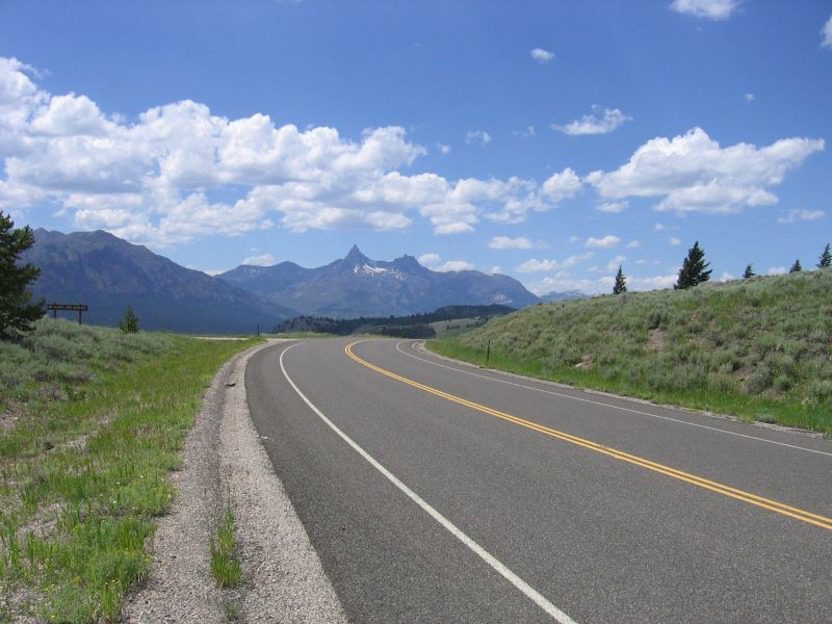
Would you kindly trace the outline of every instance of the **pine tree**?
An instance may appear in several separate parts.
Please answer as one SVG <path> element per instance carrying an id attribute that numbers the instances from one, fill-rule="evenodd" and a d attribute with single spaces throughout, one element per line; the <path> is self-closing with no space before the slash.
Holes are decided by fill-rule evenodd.
<path id="1" fill-rule="evenodd" d="M 754 272 L 751 264 L 748 264 L 743 274 L 743 278 L 746 279 L 753 277 L 756 275 Z"/>
<path id="2" fill-rule="evenodd" d="M 139 333 L 139 321 L 137 316 L 130 305 L 128 305 L 122 318 L 119 323 L 119 327 L 123 333 Z"/>
<path id="3" fill-rule="evenodd" d="M 789 271 L 789 273 L 801 272 L 802 271 L 802 267 L 800 263 L 799 259 L 796 259 Z"/>
<path id="4" fill-rule="evenodd" d="M 694 245 L 689 251 L 680 269 L 676 284 L 674 284 L 674 289 L 685 289 L 697 286 L 697 285 L 710 279 L 711 270 L 706 270 L 709 265 L 704 259 L 704 250 L 700 248 L 697 240 Z"/>
<path id="5" fill-rule="evenodd" d="M 0 337 L 10 335 L 15 331 L 26 331 L 31 328 L 31 323 L 44 315 L 44 300 L 31 304 L 31 293 L 28 288 L 29 284 L 35 281 L 41 272 L 38 268 L 30 264 L 19 266 L 18 261 L 22 253 L 34 244 L 34 234 L 28 226 L 21 229 L 13 229 L 14 224 L 10 217 L 0 211 Z"/>
<path id="6" fill-rule="evenodd" d="M 627 292 L 626 279 L 623 273 L 621 265 L 619 268 L 615 278 L 615 283 L 613 289 L 613 294 L 617 295 Z"/>
<path id="7" fill-rule="evenodd" d="M 830 245 L 831 244 L 827 243 L 824 250 L 819 259 L 818 268 L 827 268 L 832 266 L 832 253 L 830 253 Z"/>

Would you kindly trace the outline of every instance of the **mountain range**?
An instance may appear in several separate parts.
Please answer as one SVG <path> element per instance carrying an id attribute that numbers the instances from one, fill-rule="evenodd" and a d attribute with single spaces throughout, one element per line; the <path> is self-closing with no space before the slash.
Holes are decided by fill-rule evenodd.
<path id="1" fill-rule="evenodd" d="M 199 271 L 188 269 L 152 252 L 143 246 L 134 245 L 103 231 L 66 234 L 38 229 L 35 233 L 35 244 L 23 254 L 22 261 L 34 264 L 42 270 L 32 289 L 35 298 L 45 298 L 48 302 L 71 303 L 85 303 L 90 307 L 84 319 L 91 324 L 116 325 L 129 304 L 136 313 L 143 329 L 220 333 L 254 333 L 258 326 L 271 329 L 275 322 L 295 315 L 296 311 L 258 297 Z"/>
<path id="2" fill-rule="evenodd" d="M 473 270 L 444 272 L 433 271 L 423 266 L 413 256 L 405 255 L 390 262 L 370 260 L 354 245 L 345 257 L 318 268 L 304 268 L 292 262 L 283 262 L 273 266 L 240 266 L 217 277 L 270 301 L 277 302 L 309 315 L 349 318 L 363 316 L 403 315 L 430 312 L 444 305 L 457 304 L 476 305 L 499 304 L 519 308 L 536 303 L 540 300 L 516 280 L 504 275 L 489 275 Z"/>
<path id="3" fill-rule="evenodd" d="M 504 275 L 489 275 L 476 271 L 435 272 L 421 265 L 413 256 L 405 255 L 391 261 L 373 261 L 354 246 L 345 257 L 318 268 L 305 268 L 289 261 L 270 266 L 243 265 L 214 277 L 182 266 L 139 245 L 134 245 L 103 231 L 63 233 L 36 229 L 34 246 L 24 253 L 22 260 L 40 267 L 42 273 L 32 288 L 35 297 L 61 303 L 85 303 L 90 307 L 84 318 L 91 324 L 116 325 L 129 304 L 136 311 L 143 329 L 220 333 L 253 333 L 259 326 L 266 331 L 282 320 L 302 315 L 326 316 L 337 318 L 396 316 L 425 313 L 447 305 L 503 305 L 520 308 L 542 301 L 516 280 Z M 553 293 L 545 297 L 554 300 L 559 294 Z M 581 293 L 567 293 L 570 298 Z"/>

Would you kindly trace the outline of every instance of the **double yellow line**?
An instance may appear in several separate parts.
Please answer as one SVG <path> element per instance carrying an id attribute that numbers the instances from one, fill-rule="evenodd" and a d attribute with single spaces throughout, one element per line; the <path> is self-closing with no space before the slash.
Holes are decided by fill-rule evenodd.
<path id="1" fill-rule="evenodd" d="M 353 342 L 345 347 L 345 353 L 354 361 L 382 375 L 452 402 L 543 434 L 596 452 L 693 485 L 708 490 L 832 531 L 832 518 L 816 514 L 769 499 L 689 473 L 576 436 L 506 413 L 420 383 L 370 363 L 354 353 L 352 349 L 358 342 Z"/>

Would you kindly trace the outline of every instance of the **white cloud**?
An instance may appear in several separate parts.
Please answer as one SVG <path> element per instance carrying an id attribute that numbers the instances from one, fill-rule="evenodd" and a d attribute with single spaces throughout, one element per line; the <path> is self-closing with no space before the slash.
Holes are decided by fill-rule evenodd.
<path id="1" fill-rule="evenodd" d="M 499 274 L 503 274 L 502 268 L 500 266 L 496 265 L 494 266 L 493 266 L 488 270 L 488 274 L 491 275 Z"/>
<path id="2" fill-rule="evenodd" d="M 436 271 L 443 272 L 449 272 L 473 270 L 475 267 L 473 263 L 462 260 L 450 260 L 435 269 Z"/>
<path id="3" fill-rule="evenodd" d="M 783 266 L 777 266 L 773 267 L 770 267 L 767 272 L 768 275 L 781 275 L 786 273 L 786 268 Z"/>
<path id="4" fill-rule="evenodd" d="M 609 248 L 614 246 L 621 242 L 621 240 L 618 236 L 610 235 L 606 235 L 600 238 L 588 237 L 584 245 L 588 248 Z"/>
<path id="5" fill-rule="evenodd" d="M 465 139 L 466 144 L 477 143 L 484 147 L 489 144 L 492 140 L 492 138 L 488 132 L 483 130 L 475 130 L 467 132 Z"/>
<path id="6" fill-rule="evenodd" d="M 530 125 L 525 128 L 527 129 L 512 132 L 513 135 L 522 137 L 526 138 L 530 138 L 536 136 L 536 130 L 534 126 Z"/>
<path id="7" fill-rule="evenodd" d="M 755 94 L 748 92 L 743 95 L 744 100 L 749 103 L 752 103 L 756 101 L 756 97 Z"/>
<path id="8" fill-rule="evenodd" d="M 668 240 L 669 245 L 674 246 L 679 246 L 682 242 L 680 238 L 674 237 L 670 237 Z"/>
<path id="9" fill-rule="evenodd" d="M 781 217 L 778 217 L 777 222 L 783 224 L 793 223 L 799 221 L 812 221 L 824 218 L 826 213 L 824 211 L 820 210 L 793 209 Z"/>
<path id="10" fill-rule="evenodd" d="M 584 254 L 571 256 L 562 261 L 551 259 L 531 259 L 523 263 L 516 268 L 516 271 L 523 273 L 542 272 L 549 272 L 566 269 L 570 268 L 593 257 L 593 253 L 589 252 Z"/>
<path id="11" fill-rule="evenodd" d="M 641 245 L 640 241 L 636 239 L 634 239 L 627 243 L 626 247 L 629 248 L 639 248 Z"/>
<path id="12" fill-rule="evenodd" d="M 550 62 L 555 56 L 553 52 L 538 47 L 531 50 L 530 53 L 531 58 L 537 62 L 542 64 L 546 64 Z"/>
<path id="13" fill-rule="evenodd" d="M 437 148 L 441 154 L 446 155 L 450 153 L 451 153 L 452 149 L 450 145 L 439 143 L 437 143 Z"/>
<path id="14" fill-rule="evenodd" d="M 731 273 L 727 272 L 723 272 L 720 277 L 718 281 L 722 282 L 726 282 L 734 280 L 736 278 Z"/>
<path id="15" fill-rule="evenodd" d="M 699 18 L 709 19 L 715 21 L 723 21 L 729 19 L 734 12 L 738 9 L 741 4 L 742 0 L 674 0 L 670 6 L 671 10 Z"/>
<path id="16" fill-rule="evenodd" d="M 433 268 L 439 265 L 441 261 L 441 255 L 434 253 L 427 253 L 418 257 L 418 262 L 422 265 L 428 268 Z"/>
<path id="17" fill-rule="evenodd" d="M 573 197 L 579 193 L 582 188 L 582 182 L 579 176 L 571 168 L 567 168 L 550 176 L 543 184 L 542 191 L 544 195 L 556 203 Z"/>
<path id="18" fill-rule="evenodd" d="M 825 148 L 823 139 L 793 138 L 783 139 L 763 148 L 744 143 L 723 148 L 700 128 L 694 128 L 684 135 L 669 139 L 662 137 L 652 139 L 637 149 L 628 162 L 613 172 L 594 171 L 584 179 L 595 187 L 601 198 L 608 200 L 618 200 L 630 197 L 662 197 L 661 201 L 654 208 L 659 211 L 724 213 L 737 213 L 748 207 L 777 203 L 777 197 L 768 189 L 782 182 L 788 171 L 801 165 L 808 156 Z"/>
<path id="19" fill-rule="evenodd" d="M 628 201 L 618 201 L 616 202 L 603 202 L 595 206 L 597 210 L 601 212 L 613 214 L 623 212 L 628 206 Z"/>
<path id="20" fill-rule="evenodd" d="M 822 47 L 828 48 L 832 48 L 832 16 L 830 16 L 823 28 L 821 33 L 823 38 L 821 44 Z"/>
<path id="21" fill-rule="evenodd" d="M 592 105 L 592 114 L 583 115 L 580 119 L 564 125 L 552 124 L 552 128 L 569 135 L 593 135 L 610 133 L 632 118 L 626 115 L 620 109 L 613 109 L 603 108 L 597 105 Z"/>
<path id="22" fill-rule="evenodd" d="M 657 222 L 654 225 L 653 229 L 656 231 L 674 231 L 679 229 L 679 226 L 672 225 L 668 225 Z"/>
<path id="23" fill-rule="evenodd" d="M 318 127 L 301 130 L 291 124 L 278 126 L 265 114 L 230 120 L 212 113 L 206 105 L 187 100 L 151 108 L 129 121 L 101 110 L 98 104 L 83 94 L 51 94 L 36 85 L 36 71 L 18 60 L 0 57 L 0 172 L 0 209 L 20 215 L 31 209 L 55 211 L 72 218 L 78 228 L 104 228 L 131 241 L 167 245 L 215 234 L 234 236 L 251 230 L 281 227 L 298 233 L 313 229 L 361 228 L 382 231 L 407 228 L 417 219 L 428 220 L 437 235 L 472 231 L 482 218 L 508 223 L 524 222 L 529 211 L 545 211 L 580 190 L 581 180 L 571 169 L 542 183 L 513 177 L 505 180 L 449 179 L 432 172 L 409 174 L 404 171 L 428 151 L 410 141 L 401 127 L 368 128 L 357 140 L 341 136 L 336 128 Z M 472 132 L 472 140 L 483 145 L 491 139 L 485 131 Z"/>
<path id="24" fill-rule="evenodd" d="M 621 255 L 617 255 L 609 261 L 605 268 L 609 271 L 616 271 L 623 263 L 626 259 L 626 256 Z"/>
<path id="25" fill-rule="evenodd" d="M 219 275 L 227 271 L 227 269 L 196 269 L 212 277 Z"/>
<path id="26" fill-rule="evenodd" d="M 521 273 L 542 272 L 548 272 L 556 270 L 561 266 L 558 261 L 550 259 L 530 259 L 517 267 L 516 270 Z"/>
<path id="27" fill-rule="evenodd" d="M 489 248 L 497 250 L 518 249 L 532 249 L 544 247 L 546 246 L 540 242 L 536 243 L 525 237 L 520 237 L 512 238 L 504 236 L 497 236 L 492 238 L 488 245 Z"/>
<path id="28" fill-rule="evenodd" d="M 629 277 L 627 285 L 630 290 L 644 291 L 650 290 L 671 288 L 676 282 L 678 278 L 678 271 L 669 274 L 663 275 L 644 277 Z"/>
<path id="29" fill-rule="evenodd" d="M 259 255 L 251 256 L 244 259 L 241 264 L 245 265 L 256 266 L 271 266 L 276 264 L 276 259 L 272 254 L 268 253 L 264 253 Z"/>

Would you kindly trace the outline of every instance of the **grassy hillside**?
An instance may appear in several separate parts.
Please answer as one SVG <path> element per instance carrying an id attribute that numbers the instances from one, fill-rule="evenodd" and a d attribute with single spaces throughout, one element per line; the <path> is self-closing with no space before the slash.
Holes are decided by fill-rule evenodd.
<path id="1" fill-rule="evenodd" d="M 774 277 L 761 277 L 721 284 L 704 284 L 691 290 L 635 293 L 536 306 L 490 322 L 486 326 L 460 336 L 430 343 L 430 348 L 442 354 L 484 365 L 487 348 L 491 343 L 490 366 L 582 386 L 755 419 L 814 429 L 832 434 L 832 268 Z"/>
<path id="2" fill-rule="evenodd" d="M 123 334 L 117 330 L 42 319 L 33 332 L 18 343 L 0 342 L 0 622 L 39 620 L 67 622 L 117 621 L 124 592 L 145 577 L 150 563 L 146 550 L 154 529 L 153 517 L 165 512 L 173 494 L 167 475 L 180 464 L 180 449 L 208 383 L 221 364 L 253 341 L 206 341 L 165 334 Z"/>

